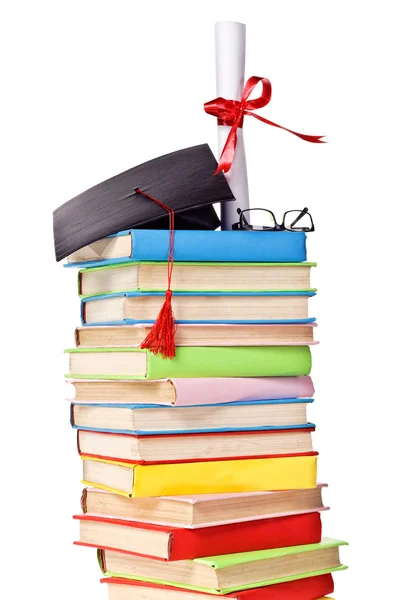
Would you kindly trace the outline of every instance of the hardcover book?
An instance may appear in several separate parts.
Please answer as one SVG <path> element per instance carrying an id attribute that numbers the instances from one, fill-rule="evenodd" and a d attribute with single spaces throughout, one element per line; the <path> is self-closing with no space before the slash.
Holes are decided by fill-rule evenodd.
<path id="1" fill-rule="evenodd" d="M 107 550 L 99 550 L 99 560 L 102 570 L 107 576 L 122 577 L 201 591 L 216 594 L 226 594 L 243 589 L 247 589 L 272 585 L 298 579 L 321 575 L 344 569 L 339 556 L 339 548 L 347 543 L 336 539 L 323 538 L 320 543 L 240 553 L 213 556 L 186 561 L 161 562 L 154 559 Z"/>
<path id="2" fill-rule="evenodd" d="M 310 397 L 314 394 L 314 387 L 310 376 L 298 376 L 294 377 L 266 377 L 194 378 L 181 378 L 157 380 L 129 380 L 69 379 L 68 383 L 74 388 L 74 399 L 76 403 L 137 404 L 153 404 L 169 406 L 200 406 L 206 404 L 217 404 L 241 401 L 252 401 L 256 400 Z"/>
<path id="3" fill-rule="evenodd" d="M 148 405 L 104 404 L 92 405 L 71 403 L 71 422 L 74 428 L 113 433 L 131 433 L 139 435 L 155 434 L 202 433 L 251 430 L 256 431 L 307 428 L 312 425 L 307 422 L 307 406 L 313 399 L 289 399 L 242 402 L 185 407 L 161 407 L 157 405 Z"/>
<path id="4" fill-rule="evenodd" d="M 173 310 L 177 324 L 229 324 L 308 323 L 314 322 L 315 318 L 309 316 L 308 306 L 309 300 L 316 293 L 303 291 L 287 292 L 173 292 Z M 124 292 L 86 297 L 81 302 L 81 320 L 83 325 L 129 325 L 141 323 L 154 323 L 165 300 L 165 292 Z"/>
<path id="5" fill-rule="evenodd" d="M 173 270 L 173 291 L 203 291 L 207 292 L 240 291 L 311 291 L 310 278 L 310 270 L 316 263 L 218 263 L 178 262 L 174 261 Z M 150 262 L 132 262 L 92 268 L 81 270 L 78 275 L 78 283 L 79 295 L 84 297 L 121 292 L 148 291 L 166 291 L 168 276 L 168 262 Z"/>
<path id="6" fill-rule="evenodd" d="M 80 429 L 77 433 L 78 450 L 80 454 L 120 461 L 140 463 L 163 463 L 231 459 L 238 457 L 247 458 L 298 455 L 296 454 L 310 454 L 313 450 L 311 435 L 315 428 L 306 428 L 276 429 L 263 431 L 175 434 L 154 435 L 148 434 L 143 436 L 128 434 L 105 433 Z"/>
<path id="7" fill-rule="evenodd" d="M 112 550 L 169 561 L 186 560 L 207 556 L 210 549 L 218 555 L 310 544 L 321 542 L 321 521 L 319 512 L 211 527 L 200 528 L 194 530 L 141 523 L 92 515 L 77 515 L 73 517 L 80 522 L 80 538 L 76 544 L 108 550 Z"/>
<path id="8" fill-rule="evenodd" d="M 174 235 L 174 261 L 200 262 L 306 262 L 306 234 L 302 232 L 274 231 L 265 232 L 237 231 L 177 230 Z M 126 230 L 94 242 L 69 255 L 65 266 L 105 266 L 110 264 L 134 261 L 168 261 L 169 232 L 165 230 L 143 229 Z"/>
<path id="9" fill-rule="evenodd" d="M 115 516 L 121 519 L 134 521 L 195 529 L 203 527 L 213 527 L 219 525 L 301 514 L 329 510 L 323 505 L 322 490 L 327 484 L 320 484 L 313 488 L 266 492 L 247 492 L 209 495 L 207 494 L 161 497 L 129 498 L 96 488 L 83 488 L 81 504 L 83 514 L 101 515 L 108 517 Z"/>
<path id="10" fill-rule="evenodd" d="M 95 487 L 130 497 L 165 496 L 261 491 L 309 488 L 316 487 L 316 474 L 317 456 L 313 455 L 282 457 L 192 462 L 144 465 L 119 461 L 114 461 L 82 455 L 83 465 L 83 484 Z"/>
<path id="11" fill-rule="evenodd" d="M 330 597 L 320 597 L 320 595 L 334 592 L 334 584 L 331 572 L 326 574 L 289 581 L 264 587 L 244 590 L 227 594 L 224 597 L 236 600 L 334 600 Z M 171 596 L 177 600 L 214 600 L 221 596 L 186 589 L 122 578 L 113 577 L 101 579 L 101 583 L 108 584 L 109 600 L 170 600 Z"/>
<path id="12" fill-rule="evenodd" d="M 165 360 L 162 355 L 155 355 L 147 350 L 136 348 L 77 348 L 66 350 L 69 355 L 69 372 L 65 378 L 78 379 L 161 379 L 165 378 L 238 377 L 293 376 L 309 375 L 311 368 L 311 356 L 309 347 L 305 346 L 260 346 L 258 347 L 180 347 L 176 349 L 176 357 L 172 360 Z"/>
<path id="13" fill-rule="evenodd" d="M 212 324 L 180 324 L 175 327 L 175 346 L 225 346 L 286 345 L 311 345 L 319 343 L 314 338 L 314 330 L 317 325 L 316 323 L 297 324 Z M 139 347 L 142 342 L 151 330 L 151 324 L 137 324 L 135 325 L 104 326 L 88 326 L 80 327 L 75 330 L 75 342 L 77 347 L 109 347 L 124 346 Z"/>

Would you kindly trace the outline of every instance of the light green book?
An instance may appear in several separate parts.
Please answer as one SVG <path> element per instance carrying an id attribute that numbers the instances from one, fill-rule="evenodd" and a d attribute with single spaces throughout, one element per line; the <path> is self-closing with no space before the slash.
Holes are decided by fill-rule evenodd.
<path id="1" fill-rule="evenodd" d="M 145 379 L 231 377 L 299 376 L 309 374 L 311 369 L 311 354 L 308 346 L 251 346 L 237 347 L 176 347 L 176 357 L 172 360 L 166 359 L 159 355 L 154 355 L 150 351 L 138 348 L 77 348 L 65 350 L 69 355 L 69 372 L 65 377 L 75 379 Z"/>
<path id="2" fill-rule="evenodd" d="M 248 292 L 265 291 L 312 291 L 310 281 L 310 270 L 317 265 L 309 262 L 295 263 L 248 263 L 232 262 L 228 263 L 214 262 L 175 262 L 173 266 L 173 291 L 180 291 L 235 292 L 242 291 Z M 81 297 L 100 295 L 122 292 L 153 292 L 166 290 L 168 281 L 167 271 L 168 267 L 167 262 L 141 261 L 124 264 L 117 264 L 81 270 L 78 275 L 78 290 Z"/>
<path id="3" fill-rule="evenodd" d="M 191 560 L 164 562 L 153 559 L 107 550 L 98 550 L 99 563 L 106 576 L 119 577 L 217 594 L 225 594 L 240 590 L 266 586 L 320 575 L 348 568 L 340 563 L 339 547 L 347 544 L 343 541 L 324 537 L 320 543 L 314 544 L 202 558 Z"/>

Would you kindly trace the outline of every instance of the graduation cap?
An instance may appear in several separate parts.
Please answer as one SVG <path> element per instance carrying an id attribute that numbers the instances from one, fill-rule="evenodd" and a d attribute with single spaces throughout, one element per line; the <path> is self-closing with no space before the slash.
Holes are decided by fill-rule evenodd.
<path id="1" fill-rule="evenodd" d="M 53 214 L 53 224 L 56 259 L 60 261 L 73 252 L 97 240 L 122 230 L 134 228 L 169 229 L 170 237 L 168 260 L 168 283 L 165 302 L 153 327 L 141 347 L 170 358 L 175 356 L 174 336 L 175 332 L 174 318 L 171 303 L 172 292 L 171 287 L 174 245 L 174 229 L 214 230 L 221 224 L 212 204 L 235 199 L 223 174 L 214 175 L 218 163 L 207 143 L 168 154 L 139 165 L 91 188 L 56 209 Z"/>
<path id="2" fill-rule="evenodd" d="M 156 158 L 117 175 L 89 189 L 57 208 L 53 214 L 53 223 L 56 260 L 60 261 L 70 254 L 91 243 L 122 230 L 142 228 L 153 229 L 169 229 L 169 220 L 164 208 L 143 195 L 136 192 L 137 188 L 170 208 L 175 214 L 174 229 L 214 230 L 221 224 L 212 204 L 235 199 L 223 174 L 214 175 L 218 163 L 207 143 L 181 150 Z"/>

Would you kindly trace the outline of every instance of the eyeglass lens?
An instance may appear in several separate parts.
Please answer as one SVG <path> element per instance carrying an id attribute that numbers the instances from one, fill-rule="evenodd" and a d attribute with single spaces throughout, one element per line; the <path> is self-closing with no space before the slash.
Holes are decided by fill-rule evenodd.
<path id="1" fill-rule="evenodd" d="M 312 218 L 309 213 L 302 210 L 293 210 L 285 213 L 283 223 L 285 228 L 292 231 L 302 231 L 311 230 L 313 226 Z"/>
<path id="2" fill-rule="evenodd" d="M 247 223 L 243 219 L 243 224 L 250 224 L 252 228 L 273 229 L 276 224 L 274 216 L 272 212 L 266 209 L 248 209 L 241 212 L 241 217 L 246 219 Z"/>

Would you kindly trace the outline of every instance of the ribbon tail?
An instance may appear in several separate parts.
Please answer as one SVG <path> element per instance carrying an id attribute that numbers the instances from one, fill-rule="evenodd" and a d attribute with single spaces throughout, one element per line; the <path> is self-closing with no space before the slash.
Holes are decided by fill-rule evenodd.
<path id="1" fill-rule="evenodd" d="M 251 116 L 263 122 L 272 126 L 286 131 L 296 136 L 305 141 L 313 143 L 328 143 L 322 139 L 325 135 L 319 136 L 302 134 L 289 129 L 277 124 L 254 113 L 250 112 L 245 112 L 246 115 Z"/>
<path id="2" fill-rule="evenodd" d="M 214 174 L 216 175 L 221 172 L 227 173 L 231 168 L 233 162 L 235 150 L 237 142 L 237 126 L 233 125 L 228 135 L 226 142 L 222 151 L 219 159 L 219 163 L 217 169 Z"/>

